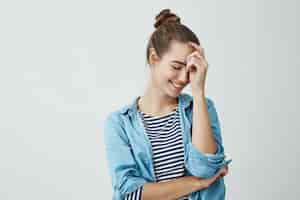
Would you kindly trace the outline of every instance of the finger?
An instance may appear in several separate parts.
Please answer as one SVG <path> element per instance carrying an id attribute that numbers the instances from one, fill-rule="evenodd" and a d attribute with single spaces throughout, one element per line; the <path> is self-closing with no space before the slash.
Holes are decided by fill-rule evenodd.
<path id="1" fill-rule="evenodd" d="M 199 45 L 194 42 L 190 41 L 187 43 L 195 48 L 195 49 L 200 50 L 201 50 L 200 47 L 201 49 L 200 45 Z"/>
<path id="2" fill-rule="evenodd" d="M 187 62 L 187 70 L 190 72 L 197 71 L 197 69 L 201 70 L 200 69 L 203 64 L 203 62 L 201 61 L 202 60 L 197 58 L 193 57 Z"/>
<path id="3" fill-rule="evenodd" d="M 227 165 L 223 167 L 222 170 L 224 171 L 224 175 L 228 174 L 228 166 Z"/>
<path id="4" fill-rule="evenodd" d="M 195 61 L 191 60 L 187 63 L 187 71 L 189 72 L 193 72 L 197 70 L 197 65 L 193 62 Z"/>
<path id="5" fill-rule="evenodd" d="M 194 52 L 188 56 L 187 61 L 187 62 L 191 62 L 194 58 L 195 59 L 197 63 L 198 59 L 201 63 L 203 59 L 204 60 L 206 59 L 202 57 L 198 51 L 196 51 Z"/>
<path id="6" fill-rule="evenodd" d="M 222 177 L 227 175 L 228 174 L 228 170 L 226 169 L 223 175 L 222 176 Z"/>
<path id="7" fill-rule="evenodd" d="M 201 69 L 199 68 L 203 67 L 207 69 L 208 68 L 208 64 L 206 60 L 202 58 L 199 58 L 195 56 L 194 56 L 192 57 L 191 57 L 187 63 L 187 69 L 191 68 L 190 67 L 190 66 L 195 65 L 195 67 Z"/>
<path id="8" fill-rule="evenodd" d="M 221 171 L 223 172 L 219 171 L 221 172 L 217 173 L 214 179 L 214 180 L 218 180 L 217 179 L 222 177 L 225 176 L 225 172 Z"/>
<path id="9" fill-rule="evenodd" d="M 220 175 L 226 174 L 227 170 L 226 167 L 221 168 L 219 171 L 218 171 Z"/>
<path id="10" fill-rule="evenodd" d="M 206 57 L 204 57 L 197 51 L 194 52 L 189 55 L 188 54 L 187 61 L 187 62 L 194 57 L 196 57 L 196 58 L 201 60 L 205 66 L 208 66 L 208 64 L 205 58 Z"/>
<path id="11" fill-rule="evenodd" d="M 201 59 L 204 58 L 200 53 L 199 51 L 195 51 L 189 55 L 189 58 L 193 57 L 193 56 L 197 57 Z"/>
<path id="12" fill-rule="evenodd" d="M 227 174 L 223 174 L 225 173 L 221 170 L 223 169 L 220 170 L 212 177 L 208 179 L 207 180 L 208 185 L 212 184 L 214 182 L 219 178 L 224 176 Z"/>
<path id="13" fill-rule="evenodd" d="M 196 49 L 197 52 L 198 50 L 203 57 L 205 56 L 204 53 L 204 49 L 199 45 L 193 42 L 189 42 L 189 45 Z"/>
<path id="14" fill-rule="evenodd" d="M 193 56 L 198 58 L 196 59 L 199 59 L 201 63 L 201 66 L 203 66 L 207 68 L 208 67 L 208 63 L 206 59 L 202 56 L 198 54 L 196 54 Z"/>

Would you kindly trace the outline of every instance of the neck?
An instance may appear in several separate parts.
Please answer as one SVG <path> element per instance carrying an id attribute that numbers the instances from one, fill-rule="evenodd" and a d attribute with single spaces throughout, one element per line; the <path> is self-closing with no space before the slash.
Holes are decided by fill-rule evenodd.
<path id="1" fill-rule="evenodd" d="M 149 82 L 143 95 L 139 98 L 138 103 L 139 110 L 143 111 L 145 113 L 153 115 L 160 115 L 165 114 L 170 112 L 177 106 L 178 102 L 177 98 L 172 97 L 167 95 L 166 94 L 161 92 L 158 88 L 155 87 Z"/>

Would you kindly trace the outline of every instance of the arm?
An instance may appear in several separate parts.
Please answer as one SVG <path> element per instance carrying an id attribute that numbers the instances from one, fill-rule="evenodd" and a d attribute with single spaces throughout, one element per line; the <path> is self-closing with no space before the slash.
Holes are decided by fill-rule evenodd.
<path id="1" fill-rule="evenodd" d="M 155 199 L 175 199 L 206 187 L 216 180 L 221 173 L 209 179 L 202 179 L 197 177 L 189 176 L 173 180 L 172 181 L 155 183 L 147 182 L 142 176 L 136 165 L 135 161 L 131 152 L 131 148 L 128 141 L 125 136 L 124 131 L 116 116 L 113 115 L 106 119 L 105 124 L 104 138 L 105 140 L 106 155 L 109 170 L 112 181 L 112 185 L 118 194 L 117 196 L 123 199 L 127 196 L 132 194 L 142 187 L 142 200 Z"/>
<path id="2" fill-rule="evenodd" d="M 204 153 L 208 153 L 213 154 L 215 153 L 217 149 L 217 145 L 213 135 L 212 130 L 210 126 L 209 116 L 205 98 L 204 93 L 200 93 L 198 94 L 193 96 L 193 100 L 194 104 L 193 109 L 193 120 L 192 118 L 193 123 L 192 130 L 192 143 L 195 147 L 198 150 Z"/>
<path id="3" fill-rule="evenodd" d="M 203 187 L 201 184 L 200 179 L 196 177 L 192 176 L 184 176 L 186 177 L 177 178 L 177 179 L 164 182 L 152 183 L 147 183 L 144 185 L 144 189 L 142 199 L 145 200 L 170 200 L 177 199 L 198 190 L 202 189 Z"/>
<path id="4" fill-rule="evenodd" d="M 125 200 L 161 200 L 159 199 L 166 200 L 170 200 L 177 199 L 184 196 L 188 195 L 191 193 L 208 187 L 220 177 L 227 175 L 227 169 L 224 169 L 212 178 L 208 179 L 201 179 L 197 177 L 191 176 L 187 176 L 175 179 L 170 181 L 164 182 L 152 183 L 150 182 L 146 183 L 135 191 L 131 193 L 126 196 Z"/>
<path id="5" fill-rule="evenodd" d="M 223 169 L 218 171 L 219 172 L 212 177 L 207 179 L 204 179 L 193 176 L 187 176 L 175 179 L 170 181 L 154 183 L 145 183 L 144 185 L 144 189 L 142 197 L 143 200 L 173 200 L 190 194 L 193 192 L 201 190 L 207 188 L 212 184 L 219 178 L 225 176 L 227 173 L 227 169 Z"/>
<path id="6" fill-rule="evenodd" d="M 113 191 L 114 199 L 123 199 L 129 194 L 135 191 L 145 183 L 148 181 L 143 177 L 139 170 L 135 160 L 131 151 L 132 151 L 128 138 L 123 127 L 121 119 L 119 118 L 119 114 L 113 112 L 105 119 L 104 124 L 104 138 L 106 158 L 108 166 L 109 173 L 111 180 Z"/>
<path id="7" fill-rule="evenodd" d="M 188 114 L 189 120 L 193 122 L 191 130 L 192 134 L 192 141 L 188 145 L 187 152 L 188 150 L 188 155 L 186 163 L 186 167 L 189 175 L 205 178 L 213 176 L 217 171 L 231 162 L 231 159 L 225 162 L 224 148 L 222 142 L 221 132 L 220 125 L 218 117 L 213 101 L 203 95 L 195 96 L 194 94 L 193 101 L 193 105 L 192 109 Z"/>

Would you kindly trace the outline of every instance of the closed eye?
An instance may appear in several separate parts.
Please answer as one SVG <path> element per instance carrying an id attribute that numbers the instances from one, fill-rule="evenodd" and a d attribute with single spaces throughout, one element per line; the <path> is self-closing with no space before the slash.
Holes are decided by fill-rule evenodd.
<path id="1" fill-rule="evenodd" d="M 179 70 L 181 69 L 182 68 L 177 66 L 171 65 L 173 69 L 178 70 Z"/>

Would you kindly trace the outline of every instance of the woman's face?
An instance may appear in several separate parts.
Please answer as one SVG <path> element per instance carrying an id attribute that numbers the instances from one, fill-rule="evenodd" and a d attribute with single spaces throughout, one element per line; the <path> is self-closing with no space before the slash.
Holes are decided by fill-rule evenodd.
<path id="1" fill-rule="evenodd" d="M 177 97 L 185 86 L 190 82 L 189 78 L 189 74 L 186 68 L 186 59 L 189 54 L 193 52 L 193 50 L 187 43 L 183 43 L 176 41 L 172 41 L 169 49 L 160 59 L 156 59 L 153 63 L 151 70 L 151 76 L 154 86 L 158 89 L 164 94 L 169 95 L 167 96 Z"/>

